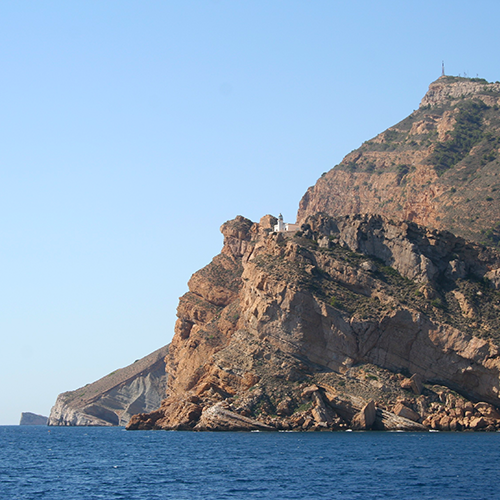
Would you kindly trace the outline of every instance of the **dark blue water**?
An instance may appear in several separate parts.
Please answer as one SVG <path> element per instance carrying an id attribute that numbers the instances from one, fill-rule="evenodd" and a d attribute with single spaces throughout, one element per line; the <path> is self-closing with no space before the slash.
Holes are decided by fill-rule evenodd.
<path id="1" fill-rule="evenodd" d="M 492 433 L 240 433 L 138 432 L 128 432 L 120 428 L 61 428 L 5 426 L 0 428 L 0 499 L 62 499 L 66 500 L 115 499 L 139 500 L 156 499 L 391 499 L 500 499 L 500 433 Z"/>

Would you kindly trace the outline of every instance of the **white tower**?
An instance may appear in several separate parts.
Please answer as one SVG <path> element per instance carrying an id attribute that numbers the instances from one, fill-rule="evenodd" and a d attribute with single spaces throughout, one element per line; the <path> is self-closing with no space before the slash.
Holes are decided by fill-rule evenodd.
<path id="1" fill-rule="evenodd" d="M 276 226 L 275 224 L 275 232 L 281 232 L 285 230 L 285 226 L 283 221 L 283 217 L 281 213 L 280 213 L 278 218 L 278 222 Z"/>

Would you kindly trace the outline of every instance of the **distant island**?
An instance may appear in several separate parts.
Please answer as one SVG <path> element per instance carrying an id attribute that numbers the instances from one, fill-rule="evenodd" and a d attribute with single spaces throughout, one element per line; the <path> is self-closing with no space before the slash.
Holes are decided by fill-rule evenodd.
<path id="1" fill-rule="evenodd" d="M 47 425 L 48 421 L 48 417 L 36 414 L 29 412 L 22 412 L 20 421 L 19 425 Z"/>

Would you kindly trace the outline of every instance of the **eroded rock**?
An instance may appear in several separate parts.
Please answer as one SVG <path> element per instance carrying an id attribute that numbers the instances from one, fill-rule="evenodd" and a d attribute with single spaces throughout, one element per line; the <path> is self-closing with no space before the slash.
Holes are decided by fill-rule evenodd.
<path id="1" fill-rule="evenodd" d="M 333 219 L 321 213 L 310 218 L 298 235 L 272 232 L 272 217 L 264 218 L 264 227 L 240 217 L 223 225 L 225 241 L 222 253 L 190 279 L 190 291 L 180 299 L 176 332 L 165 363 L 169 378 L 168 395 L 156 412 L 137 415 L 130 421 L 129 429 L 255 429 L 259 428 L 312 430 L 377 429 L 404 430 L 444 429 L 449 430 L 497 428 L 499 422 L 494 413 L 498 405 L 500 362 L 498 346 L 494 341 L 494 315 L 485 316 L 481 327 L 458 322 L 462 312 L 449 290 L 462 290 L 471 296 L 480 292 L 487 302 L 495 293 L 485 280 L 467 281 L 449 262 L 462 261 L 468 272 L 480 276 L 499 262 L 499 256 L 451 235 L 421 228 L 414 224 L 393 222 L 380 216 L 352 216 Z M 494 410 L 469 403 L 467 399 L 488 403 Z M 326 238 L 330 243 L 319 248 L 318 239 Z M 475 305 L 479 315 L 484 306 Z M 475 335 L 480 327 L 482 339 Z"/>
<path id="2" fill-rule="evenodd" d="M 56 426 L 101 426 L 126 425 L 134 414 L 149 412 L 157 409 L 165 396 L 167 376 L 165 370 L 165 357 L 168 351 L 168 345 L 158 350 L 126 367 L 115 371 L 95 382 L 74 391 L 66 392 L 59 395 L 50 413 L 47 425 Z"/>

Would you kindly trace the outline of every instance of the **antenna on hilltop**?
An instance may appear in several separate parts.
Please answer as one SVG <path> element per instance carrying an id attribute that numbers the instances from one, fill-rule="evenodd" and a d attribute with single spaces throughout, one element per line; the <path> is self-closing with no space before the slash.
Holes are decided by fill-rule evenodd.
<path id="1" fill-rule="evenodd" d="M 445 76 L 445 70 L 444 61 L 442 61 L 442 75 L 440 76 Z"/>

